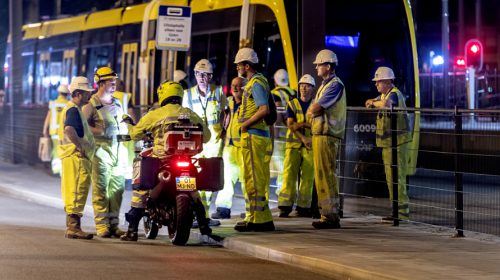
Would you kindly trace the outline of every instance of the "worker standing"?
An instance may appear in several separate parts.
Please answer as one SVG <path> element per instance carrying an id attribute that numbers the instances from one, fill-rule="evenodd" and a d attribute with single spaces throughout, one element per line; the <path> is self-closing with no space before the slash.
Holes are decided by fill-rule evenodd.
<path id="1" fill-rule="evenodd" d="M 276 106 L 278 109 L 277 113 L 278 113 L 277 121 L 273 127 L 273 140 L 271 168 L 274 172 L 273 177 L 276 175 L 276 193 L 278 196 L 282 187 L 285 153 L 286 145 L 287 122 L 286 113 L 286 108 L 288 101 L 296 97 L 295 91 L 289 87 L 289 77 L 287 71 L 284 69 L 278 69 L 273 76 L 274 80 L 275 88 L 271 90 Z"/>
<path id="2" fill-rule="evenodd" d="M 269 208 L 269 187 L 270 175 L 269 166 L 270 158 L 267 154 L 268 147 L 271 147 L 270 128 L 265 119 L 270 113 L 269 103 L 274 101 L 270 92 L 267 80 L 264 76 L 256 71 L 256 67 L 258 62 L 258 57 L 254 50 L 250 48 L 242 48 L 237 52 L 234 63 L 235 63 L 239 76 L 246 78 L 249 83 L 245 86 L 239 113 L 239 120 L 241 134 L 240 138 L 243 172 L 243 177 L 245 189 L 245 198 L 248 202 L 246 215 L 244 220 L 239 222 L 235 226 L 235 230 L 242 232 L 247 231 L 274 231 L 275 229 L 271 212 Z"/>
<path id="3" fill-rule="evenodd" d="M 406 111 L 397 111 L 397 149 L 398 187 L 398 215 L 400 220 L 409 220 L 409 199 L 407 191 L 406 179 L 408 172 L 408 144 L 411 140 L 409 117 Z M 366 107 L 386 109 L 393 107 L 406 108 L 405 99 L 401 92 L 394 84 L 395 75 L 392 69 L 388 67 L 380 67 L 376 70 L 373 80 L 380 95 L 374 99 L 370 99 L 365 102 Z M 382 148 L 382 156 L 391 203 L 393 200 L 392 149 L 392 137 L 390 112 L 386 110 L 381 111 L 377 114 L 376 127 L 376 146 Z M 385 222 L 392 222 L 394 218 L 391 216 L 381 218 Z"/>
<path id="4" fill-rule="evenodd" d="M 72 98 L 63 109 L 59 121 L 59 127 L 58 131 L 60 144 L 57 152 L 62 161 L 61 184 L 61 192 L 64 204 L 64 210 L 66 213 L 66 230 L 65 237 L 73 239 L 92 239 L 94 235 L 86 233 L 81 230 L 81 220 L 86 202 L 91 182 L 91 163 L 95 150 L 95 145 L 94 138 L 82 113 L 81 107 L 89 102 L 90 97 L 93 90 L 89 85 L 87 78 L 83 77 L 73 77 L 70 87 Z"/>
<path id="5" fill-rule="evenodd" d="M 120 102 L 112 96 L 116 89 L 116 83 L 117 75 L 110 67 L 102 67 L 95 70 L 94 80 L 98 86 L 98 92 L 92 96 L 89 103 L 83 107 L 83 112 L 96 141 L 96 152 L 92 164 L 92 196 L 97 235 L 104 238 L 116 237 L 120 237 L 124 232 L 118 228 L 119 222 L 119 214 L 124 188 L 125 180 L 124 176 L 126 171 L 128 160 L 127 148 L 118 139 L 117 135 L 128 133 L 126 124 L 121 122 L 124 113 Z"/>
<path id="6" fill-rule="evenodd" d="M 61 160 L 57 154 L 57 148 L 59 144 L 59 137 L 58 133 L 59 121 L 61 117 L 61 113 L 63 109 L 68 103 L 68 96 L 70 93 L 67 85 L 61 84 L 57 89 L 58 95 L 56 99 L 49 102 L 49 109 L 46 116 L 44 123 L 43 130 L 43 137 L 51 137 L 51 170 L 53 175 L 59 174 L 61 170 Z"/>
<path id="7" fill-rule="evenodd" d="M 319 221 L 314 221 L 312 224 L 314 228 L 319 229 L 340 228 L 339 205 L 339 196 L 338 177 L 336 174 L 336 162 L 341 140 L 344 138 L 346 119 L 346 95 L 345 88 L 342 82 L 335 74 L 335 69 L 338 64 L 338 59 L 335 53 L 327 49 L 323 49 L 317 55 L 314 64 L 316 65 L 317 75 L 323 79 L 322 83 L 317 92 L 313 104 L 308 108 L 307 117 L 311 118 L 311 125 L 314 171 L 315 182 L 318 196 L 318 204 L 320 209 L 321 217 Z"/>
<path id="8" fill-rule="evenodd" d="M 313 97 L 313 90 L 315 86 L 315 80 L 311 75 L 305 74 L 299 81 L 299 98 L 295 98 L 288 101 L 287 112 L 287 124 L 288 128 L 286 136 L 286 148 L 283 173 L 283 187 L 280 192 L 278 198 L 278 207 L 280 211 L 279 217 L 288 217 L 296 200 L 296 216 L 303 217 L 312 217 L 311 208 L 311 204 L 314 178 L 313 157 L 311 146 L 311 131 L 305 116 Z M 298 195 L 297 192 L 297 182 L 298 184 Z"/>
<path id="9" fill-rule="evenodd" d="M 223 115 L 227 102 L 221 86 L 216 86 L 210 83 L 213 77 L 213 65 L 206 59 L 202 59 L 195 64 L 194 71 L 197 84 L 185 91 L 182 105 L 192 110 L 201 117 L 210 131 L 212 136 L 209 142 L 203 144 L 203 152 L 196 156 L 208 158 L 215 157 L 222 157 L 223 146 L 224 144 L 222 133 L 223 133 Z M 212 197 L 212 192 L 206 191 L 201 191 L 200 194 L 202 200 L 208 217 L 209 210 Z M 209 219 L 209 226 L 216 226 L 220 225 L 220 221 Z"/>
<path id="10" fill-rule="evenodd" d="M 238 112 L 242 99 L 243 89 L 246 83 L 245 78 L 237 77 L 231 81 L 231 90 L 232 96 L 228 98 L 228 111 L 229 122 L 226 133 L 225 140 L 225 146 L 223 151 L 224 171 L 224 186 L 223 190 L 219 191 L 216 200 L 216 212 L 211 215 L 212 219 L 227 219 L 231 218 L 231 210 L 235 184 L 239 181 L 241 185 L 242 191 L 244 194 L 244 187 L 240 169 L 242 164 L 240 144 L 240 126 L 238 120 Z"/>

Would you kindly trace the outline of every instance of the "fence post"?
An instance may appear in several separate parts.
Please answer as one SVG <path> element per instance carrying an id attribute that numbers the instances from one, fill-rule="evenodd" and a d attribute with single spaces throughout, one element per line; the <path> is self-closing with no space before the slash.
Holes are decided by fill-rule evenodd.
<path id="1" fill-rule="evenodd" d="M 391 139 L 392 141 L 391 146 L 392 162 L 391 160 L 392 178 L 392 183 L 393 195 L 392 206 L 393 226 L 399 226 L 399 208 L 398 177 L 398 167 L 397 162 L 398 164 L 397 147 L 397 113 L 394 109 L 394 105 L 392 105 L 390 113 L 391 123 Z"/>
<path id="2" fill-rule="evenodd" d="M 462 114 L 458 110 L 457 106 L 455 106 L 455 111 L 454 115 L 455 121 L 455 149 L 454 160 L 455 182 L 455 224 L 457 232 L 455 237 L 464 237 L 463 230 L 463 175 L 461 165 L 463 149 L 462 142 L 462 136 L 463 132 L 462 123 Z"/>

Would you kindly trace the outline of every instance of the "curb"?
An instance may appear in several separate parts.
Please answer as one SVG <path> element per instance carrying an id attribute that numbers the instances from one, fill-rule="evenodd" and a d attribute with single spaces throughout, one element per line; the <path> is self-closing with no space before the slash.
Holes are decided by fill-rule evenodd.
<path id="1" fill-rule="evenodd" d="M 333 262 L 325 261 L 319 258 L 314 258 L 286 252 L 262 246 L 239 240 L 236 238 L 227 237 L 221 242 L 217 242 L 205 236 L 200 234 L 198 230 L 191 230 L 191 239 L 199 240 L 200 243 L 211 245 L 219 245 L 233 252 L 256 258 L 289 265 L 300 268 L 337 279 L 364 280 L 399 280 L 400 278 L 369 271 L 346 265 Z"/>

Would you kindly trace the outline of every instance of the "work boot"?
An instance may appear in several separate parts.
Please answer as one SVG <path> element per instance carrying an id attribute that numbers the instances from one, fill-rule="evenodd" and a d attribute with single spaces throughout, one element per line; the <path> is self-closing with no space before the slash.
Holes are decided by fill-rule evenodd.
<path id="1" fill-rule="evenodd" d="M 341 227 L 340 224 L 339 220 L 332 221 L 326 220 L 319 220 L 321 221 L 316 221 L 312 223 L 312 226 L 316 229 L 338 229 Z"/>
<path id="2" fill-rule="evenodd" d="M 253 229 L 253 231 L 259 232 L 274 231 L 275 229 L 275 227 L 273 221 L 268 221 L 270 222 L 260 223 L 249 223 L 251 228 Z"/>
<path id="3" fill-rule="evenodd" d="M 110 227 L 110 233 L 112 237 L 119 238 L 123 235 L 125 234 L 125 232 L 119 229 L 118 226 L 119 225 L 113 225 L 111 226 Z"/>
<path id="4" fill-rule="evenodd" d="M 208 219 L 208 225 L 211 227 L 216 226 L 220 226 L 221 224 L 222 223 L 218 220 L 212 219 Z"/>
<path id="5" fill-rule="evenodd" d="M 216 210 L 216 212 L 211 215 L 211 218 L 214 219 L 230 219 L 231 217 L 231 211 L 229 208 L 221 207 L 217 207 Z"/>
<path id="6" fill-rule="evenodd" d="M 142 218 L 144 214 L 144 209 L 132 207 L 125 215 L 126 220 L 129 224 L 127 232 L 122 234 L 120 237 L 120 240 L 125 241 L 137 241 L 138 239 L 138 229 L 139 223 Z"/>
<path id="7" fill-rule="evenodd" d="M 309 208 L 305 208 L 299 207 L 297 206 L 295 210 L 296 211 L 294 216 L 297 217 L 304 217 L 311 218 L 312 216 L 311 209 Z"/>
<path id="8" fill-rule="evenodd" d="M 77 214 L 68 214 L 67 217 L 66 221 L 67 229 L 65 233 L 65 237 L 67 238 L 74 239 L 86 239 L 88 240 L 93 238 L 93 234 L 89 234 L 82 231 L 81 229 L 81 225 L 80 216 Z"/>
<path id="9" fill-rule="evenodd" d="M 284 217 L 289 217 L 289 213 L 290 214 L 292 210 L 292 206 L 278 206 L 279 210 L 280 210 L 279 217 L 286 218 Z"/>
<path id="10" fill-rule="evenodd" d="M 239 232 L 248 232 L 254 230 L 251 227 L 250 223 L 246 221 L 238 221 L 234 227 L 235 230 Z"/>

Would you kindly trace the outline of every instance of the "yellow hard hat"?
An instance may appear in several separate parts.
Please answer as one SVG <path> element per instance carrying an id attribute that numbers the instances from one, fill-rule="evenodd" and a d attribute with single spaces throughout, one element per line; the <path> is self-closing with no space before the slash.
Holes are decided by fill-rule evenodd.
<path id="1" fill-rule="evenodd" d="M 109 80 L 118 78 L 118 75 L 109 67 L 105 66 L 97 69 L 94 74 L 94 80 L 97 84 L 98 83 L 101 81 Z"/>
<path id="2" fill-rule="evenodd" d="M 177 96 L 182 98 L 184 93 L 184 90 L 181 84 L 176 82 L 170 81 L 165 81 L 158 87 L 157 91 L 158 99 L 159 104 L 161 105 L 164 100 L 170 97 Z"/>

